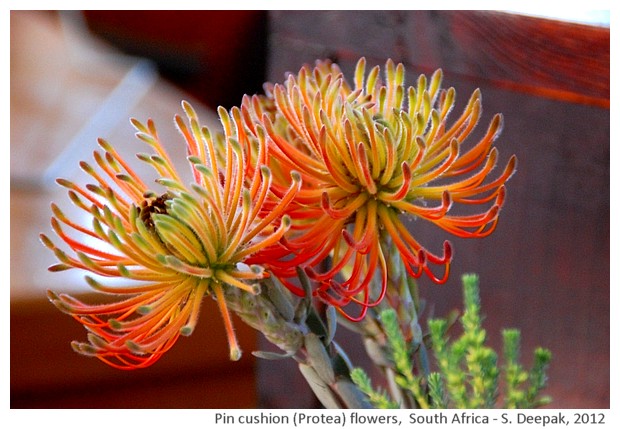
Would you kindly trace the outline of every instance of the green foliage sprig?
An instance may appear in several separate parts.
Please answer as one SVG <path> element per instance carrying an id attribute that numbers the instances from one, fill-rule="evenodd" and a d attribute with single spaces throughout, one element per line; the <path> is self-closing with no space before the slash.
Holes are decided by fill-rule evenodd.
<path id="1" fill-rule="evenodd" d="M 551 398 L 539 395 L 546 384 L 546 373 L 551 357 L 550 350 L 539 348 L 535 350 L 533 368 L 528 372 L 519 362 L 520 332 L 515 329 L 503 330 L 503 365 L 498 365 L 498 354 L 486 344 L 486 332 L 482 327 L 482 322 L 478 275 L 468 274 L 463 276 L 464 311 L 460 319 L 463 331 L 458 338 L 451 340 L 448 334 L 449 324 L 446 319 L 433 319 L 428 321 L 430 340 L 437 371 L 425 374 L 424 370 L 417 376 L 413 356 L 415 350 L 408 349 L 394 309 L 381 311 L 380 318 L 387 340 L 388 356 L 392 360 L 396 383 L 405 393 L 413 397 L 420 408 L 492 408 L 500 406 L 504 408 L 533 408 L 548 404 Z M 362 369 L 356 368 L 352 379 L 369 398 L 370 402 L 377 408 L 391 408 L 397 403 L 385 393 L 373 389 L 369 378 Z M 503 403 L 500 403 L 500 375 L 504 381 Z"/>

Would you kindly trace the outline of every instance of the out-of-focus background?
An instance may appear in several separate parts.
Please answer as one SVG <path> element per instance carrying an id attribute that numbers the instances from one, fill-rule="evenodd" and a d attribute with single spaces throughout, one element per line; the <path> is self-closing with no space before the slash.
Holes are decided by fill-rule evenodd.
<path id="1" fill-rule="evenodd" d="M 261 92 L 263 81 L 282 81 L 285 73 L 320 58 L 332 58 L 349 77 L 358 58 L 363 55 L 371 65 L 383 64 L 388 57 L 406 64 L 408 85 L 420 74 L 443 68 L 445 85 L 457 88 L 457 114 L 476 87 L 483 93 L 483 117 L 479 128 L 482 133 L 496 111 L 505 114 L 505 128 L 497 143 L 503 163 L 514 153 L 519 157 L 518 172 L 508 184 L 508 198 L 495 233 L 485 240 L 453 240 L 455 255 L 451 280 L 441 288 L 422 279 L 420 289 L 437 317 L 461 307 L 460 274 L 478 272 L 486 327 L 491 343 L 499 349 L 501 328 L 521 328 L 523 360 L 529 364 L 534 347 L 540 345 L 553 350 L 549 388 L 553 408 L 608 408 L 610 403 L 610 272 L 609 223 L 610 206 L 609 23 L 584 24 L 503 12 L 471 11 L 160 11 L 11 11 L 11 349 L 11 408 L 306 408 L 319 407 L 293 363 L 259 361 L 248 352 L 269 347 L 259 335 L 239 322 L 235 323 L 245 354 L 240 362 L 229 363 L 225 336 L 216 307 L 207 299 L 194 335 L 182 339 L 152 368 L 130 372 L 119 371 L 73 353 L 69 341 L 86 336 L 81 326 L 46 302 L 45 289 L 88 293 L 79 275 L 46 273 L 54 258 L 38 241 L 39 232 L 49 233 L 50 201 L 67 202 L 64 191 L 52 182 L 56 176 L 82 181 L 77 161 L 90 158 L 97 137 L 104 137 L 128 155 L 145 149 L 134 139 L 128 118 L 154 119 L 168 148 L 182 163 L 183 152 L 173 150 L 180 140 L 172 124 L 182 99 L 191 100 L 205 124 L 218 127 L 215 107 L 238 105 L 243 94 Z M 447 235 L 418 221 L 412 225 L 420 241 L 438 249 Z M 367 366 L 363 351 L 348 341 L 343 328 L 338 335 L 356 364 Z"/>

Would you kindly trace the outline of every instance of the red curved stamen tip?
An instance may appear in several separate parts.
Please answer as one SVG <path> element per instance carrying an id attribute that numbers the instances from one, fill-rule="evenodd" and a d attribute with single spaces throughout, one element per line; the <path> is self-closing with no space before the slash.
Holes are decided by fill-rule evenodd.
<path id="1" fill-rule="evenodd" d="M 453 247 L 450 241 L 446 240 L 443 245 L 443 249 L 444 255 L 443 260 L 447 263 L 448 263 L 452 260 L 453 254 Z"/>
<path id="2" fill-rule="evenodd" d="M 499 188 L 495 203 L 498 207 L 502 207 L 505 201 L 506 194 L 506 190 L 505 185 L 503 185 Z"/>
<path id="3" fill-rule="evenodd" d="M 417 146 L 420 151 L 424 150 L 426 148 L 426 144 L 424 138 L 421 136 L 416 136 L 415 141 Z"/>
<path id="4" fill-rule="evenodd" d="M 418 265 L 421 267 L 426 265 L 427 261 L 427 257 L 426 252 L 424 249 L 420 249 L 418 252 L 417 259 L 418 257 Z"/>
<path id="5" fill-rule="evenodd" d="M 329 199 L 328 193 L 327 192 L 323 192 L 321 196 L 321 206 L 324 212 L 328 214 L 330 213 L 331 209 L 331 205 Z"/>
<path id="6" fill-rule="evenodd" d="M 411 171 L 410 165 L 405 161 L 403 161 L 401 165 L 401 167 L 403 175 L 403 181 L 405 182 L 409 182 L 411 179 L 412 172 Z"/>
<path id="7" fill-rule="evenodd" d="M 486 217 L 487 220 L 490 221 L 496 218 L 499 212 L 500 208 L 500 206 L 496 204 L 490 209 L 487 216 Z"/>
<path id="8" fill-rule="evenodd" d="M 352 235 L 345 229 L 342 230 L 342 235 L 348 246 L 352 248 L 356 248 L 357 250 L 358 245 Z"/>
<path id="9" fill-rule="evenodd" d="M 453 201 L 451 195 L 449 191 L 445 190 L 442 195 L 442 199 L 441 210 L 440 212 L 442 216 L 446 214 L 450 209 L 452 206 Z"/>
<path id="10" fill-rule="evenodd" d="M 509 175 L 509 177 L 513 175 L 516 170 L 518 162 L 518 160 L 517 156 L 513 154 L 510 158 L 506 168 L 506 170 L 510 172 Z"/>

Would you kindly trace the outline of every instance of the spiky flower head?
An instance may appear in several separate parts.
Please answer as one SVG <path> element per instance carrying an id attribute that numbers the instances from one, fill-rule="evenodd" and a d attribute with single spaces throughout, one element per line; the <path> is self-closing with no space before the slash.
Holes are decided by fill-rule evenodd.
<path id="1" fill-rule="evenodd" d="M 375 67 L 366 75 L 364 57 L 357 64 L 353 88 L 348 84 L 338 66 L 327 61 L 318 62 L 314 68 L 304 66 L 296 75 L 290 74 L 284 84 L 266 85 L 266 96 L 244 97 L 242 112 L 247 128 L 257 136 L 266 135 L 275 184 L 284 192 L 289 171 L 300 171 L 303 185 L 289 210 L 293 224 L 286 238 L 286 248 L 271 249 L 271 270 L 282 278 L 293 277 L 297 266 L 304 266 L 318 285 L 313 293 L 328 303 L 341 308 L 352 302 L 362 306 L 359 315 L 347 315 L 352 319 L 362 319 L 367 308 L 381 301 L 386 289 L 386 245 L 395 246 L 399 251 L 409 273 L 416 278 L 424 273 L 438 284 L 447 281 L 453 246 L 445 240 L 442 254 L 432 253 L 413 236 L 402 219 L 407 217 L 424 219 L 459 237 L 485 237 L 494 230 L 505 195 L 505 183 L 515 171 L 516 157 L 511 157 L 503 171 L 491 180 L 488 175 L 498 162 L 498 151 L 493 145 L 502 128 L 502 115 L 495 115 L 482 139 L 472 144 L 466 141 L 481 116 L 481 97 L 479 89 L 472 94 L 462 114 L 453 121 L 447 120 L 455 102 L 455 89 L 441 89 L 442 72 L 438 69 L 429 80 L 423 74 L 418 78 L 416 86 L 405 86 L 405 67 L 388 60 L 385 66 L 385 84 L 380 81 L 380 67 Z M 369 286 L 375 277 L 379 278 L 380 287 L 374 293 Z M 471 206 L 462 213 L 454 213 L 456 205 Z M 292 282 L 286 282 L 293 292 L 303 294 Z M 328 257 L 332 261 L 328 268 L 320 270 Z"/>
<path id="2" fill-rule="evenodd" d="M 299 188 L 299 176 L 293 173 L 290 185 L 280 199 L 266 198 L 271 182 L 271 172 L 265 165 L 252 166 L 253 175 L 248 178 L 249 161 L 230 123 L 238 111 L 218 110 L 226 133 L 214 137 L 206 127 L 201 127 L 195 112 L 188 103 L 183 103 L 189 126 L 177 115 L 176 124 L 185 140 L 192 183 L 186 186 L 160 141 L 154 124 L 150 119 L 146 125 L 132 119 L 137 137 L 154 149 L 154 154 L 137 154 L 138 159 L 154 168 L 158 175 L 159 192 L 152 190 L 107 141 L 98 140 L 102 151 L 94 151 L 95 167 L 83 162 L 79 165 L 95 181 L 82 187 L 61 178 L 58 183 L 67 188 L 71 201 L 92 219 L 92 225 L 85 226 L 71 220 L 53 203 L 52 228 L 70 249 L 67 253 L 58 247 L 45 235 L 41 235 L 42 242 L 55 253 L 59 263 L 49 268 L 53 271 L 75 268 L 92 273 L 85 279 L 94 290 L 116 296 L 116 302 L 97 305 L 88 304 L 68 295 L 49 292 L 50 299 L 58 308 L 74 317 L 88 329 L 88 343 L 72 342 L 75 351 L 96 357 L 113 366 L 125 369 L 144 367 L 153 363 L 174 344 L 180 335 L 190 335 L 195 328 L 202 298 L 212 294 L 217 301 L 226 326 L 232 360 L 240 357 L 225 298 L 225 288 L 237 288 L 251 294 L 257 291 L 255 283 L 267 275 L 261 266 L 244 264 L 250 256 L 278 242 L 290 225 L 290 219 L 281 212 Z M 124 287 L 95 278 L 127 279 Z"/>

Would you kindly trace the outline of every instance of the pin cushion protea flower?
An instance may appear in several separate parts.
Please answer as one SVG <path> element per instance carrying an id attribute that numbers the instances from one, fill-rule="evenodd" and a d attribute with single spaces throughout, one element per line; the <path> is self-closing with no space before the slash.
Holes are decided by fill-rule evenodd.
<path id="1" fill-rule="evenodd" d="M 71 201 L 92 217 L 92 226 L 82 226 L 68 218 L 53 204 L 52 228 L 71 250 L 70 255 L 59 248 L 45 235 L 40 235 L 43 243 L 54 251 L 59 263 L 49 268 L 52 272 L 76 267 L 100 276 L 127 279 L 129 284 L 125 286 L 107 285 L 91 276 L 85 278 L 94 290 L 122 297 L 118 302 L 91 306 L 68 295 L 49 292 L 50 299 L 58 308 L 74 317 L 87 328 L 89 343 L 72 342 L 74 349 L 83 354 L 95 356 L 114 367 L 128 369 L 149 366 L 174 344 L 180 335 L 189 335 L 195 329 L 202 297 L 213 293 L 226 325 L 232 360 L 240 356 L 224 296 L 225 288 L 238 288 L 253 294 L 257 291 L 253 283 L 267 275 L 261 267 L 244 265 L 249 256 L 278 242 L 291 223 L 282 210 L 299 189 L 299 176 L 293 173 L 289 188 L 278 202 L 267 198 L 271 173 L 266 166 L 252 166 L 253 176 L 247 177 L 249 158 L 244 154 L 240 143 L 230 135 L 216 138 L 205 128 L 201 128 L 195 113 L 188 103 L 183 106 L 189 120 L 189 127 L 177 115 L 176 124 L 186 140 L 189 164 L 195 183 L 185 186 L 160 142 L 153 122 L 149 120 L 146 126 L 134 120 L 137 136 L 155 150 L 154 155 L 138 154 L 139 159 L 153 167 L 160 177 L 157 181 L 163 189 L 159 194 L 151 190 L 107 142 L 99 140 L 103 152 L 95 151 L 94 158 L 100 171 L 83 161 L 79 166 L 96 181 L 83 187 L 62 179 L 57 182 L 67 188 Z M 230 116 L 223 108 L 219 112 L 223 125 L 230 129 Z"/>
<path id="2" fill-rule="evenodd" d="M 455 102 L 455 89 L 440 89 L 442 73 L 439 69 L 428 81 L 424 75 L 419 76 L 416 87 L 404 87 L 404 66 L 388 60 L 385 66 L 386 83 L 379 82 L 379 67 L 374 67 L 367 76 L 365 70 L 366 61 L 363 57 L 356 66 L 354 88 L 347 83 L 338 66 L 329 62 L 318 62 L 315 68 L 303 67 L 297 75 L 290 74 L 284 84 L 266 85 L 266 96 L 244 97 L 241 111 L 247 128 L 256 135 L 266 135 L 275 187 L 284 194 L 291 171 L 298 171 L 302 177 L 302 188 L 287 211 L 292 218 L 292 227 L 285 238 L 287 246 L 265 250 L 271 255 L 270 269 L 281 278 L 293 278 L 297 266 L 305 266 L 310 277 L 318 283 L 313 294 L 340 309 L 351 302 L 362 306 L 359 315 L 344 314 L 352 320 L 361 320 L 368 308 L 380 302 L 385 293 L 387 271 L 384 245 L 396 246 L 410 275 L 417 277 L 425 273 L 438 284 L 447 281 L 453 246 L 446 240 L 441 255 L 434 254 L 417 241 L 403 222 L 403 215 L 427 220 L 458 237 L 485 237 L 494 230 L 505 195 L 505 183 L 515 171 L 516 159 L 513 155 L 503 171 L 495 179 L 487 179 L 499 159 L 493 142 L 502 130 L 502 115 L 494 115 L 486 134 L 474 144 L 468 144 L 467 139 L 481 116 L 481 97 L 479 89 L 472 94 L 462 114 L 450 123 L 448 118 Z M 381 278 L 379 291 L 373 294 L 369 286 L 376 274 Z M 455 205 L 473 206 L 466 214 L 453 214 Z M 286 285 L 300 296 L 304 292 L 288 280 Z M 332 262 L 328 269 L 320 269 L 328 256 Z M 437 274 L 432 265 L 443 266 L 443 273 Z"/>

